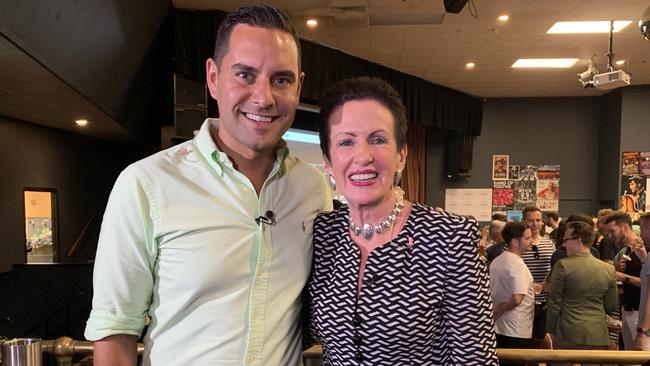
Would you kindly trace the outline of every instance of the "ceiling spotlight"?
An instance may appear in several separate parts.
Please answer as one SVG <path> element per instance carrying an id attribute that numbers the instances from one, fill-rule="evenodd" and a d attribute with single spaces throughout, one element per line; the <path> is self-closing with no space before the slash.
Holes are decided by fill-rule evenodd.
<path id="1" fill-rule="evenodd" d="M 79 120 L 75 120 L 75 123 L 80 127 L 84 127 L 88 124 L 88 120 L 84 119 L 77 119 Z"/>
<path id="2" fill-rule="evenodd" d="M 318 26 L 318 22 L 317 19 L 313 18 L 309 18 L 306 22 L 307 27 L 312 28 L 314 28 Z"/>
<path id="3" fill-rule="evenodd" d="M 594 76 L 598 74 L 598 70 L 592 59 L 589 63 L 586 71 L 577 74 L 578 78 L 579 81 L 584 88 L 589 88 L 594 86 L 593 80 Z"/>
<path id="4" fill-rule="evenodd" d="M 467 64 L 466 62 L 465 68 L 468 69 L 474 69 L 476 65 L 474 62 L 468 62 Z"/>
<path id="5" fill-rule="evenodd" d="M 650 40 L 650 7 L 648 7 L 644 12 L 641 19 L 640 19 L 638 23 L 642 35 L 646 40 Z"/>
<path id="6" fill-rule="evenodd" d="M 616 63 L 616 65 L 620 66 L 625 64 L 626 61 L 624 60 L 618 60 L 614 63 Z"/>
<path id="7" fill-rule="evenodd" d="M 509 16 L 505 14 L 500 16 L 497 19 L 502 22 L 508 21 L 509 20 Z"/>

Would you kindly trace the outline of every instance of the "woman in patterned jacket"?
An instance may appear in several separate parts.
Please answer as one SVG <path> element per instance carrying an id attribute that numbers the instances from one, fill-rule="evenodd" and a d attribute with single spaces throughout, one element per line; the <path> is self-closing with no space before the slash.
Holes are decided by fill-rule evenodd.
<path id="1" fill-rule="evenodd" d="M 342 81 L 329 88 L 322 98 L 320 138 L 327 173 L 332 186 L 345 197 L 347 204 L 335 211 L 318 216 L 314 225 L 314 260 L 308 288 L 308 318 L 306 326 L 308 342 L 321 342 L 323 347 L 323 365 L 464 365 L 497 365 L 491 301 L 486 270 L 478 255 L 479 232 L 476 221 L 404 200 L 399 182 L 407 154 L 406 138 L 407 124 L 405 109 L 397 92 L 387 82 L 374 78 L 356 78 Z"/>

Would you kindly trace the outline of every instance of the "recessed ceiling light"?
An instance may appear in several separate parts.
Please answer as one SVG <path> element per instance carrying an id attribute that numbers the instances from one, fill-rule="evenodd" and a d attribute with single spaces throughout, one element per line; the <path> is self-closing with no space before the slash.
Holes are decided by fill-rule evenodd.
<path id="1" fill-rule="evenodd" d="M 626 61 L 624 60 L 617 60 L 616 63 L 616 65 L 620 65 L 618 66 L 625 64 Z"/>
<path id="2" fill-rule="evenodd" d="M 500 16 L 497 19 L 502 22 L 508 21 L 509 20 L 509 16 L 505 14 Z"/>
<path id="3" fill-rule="evenodd" d="M 468 69 L 474 69 L 476 65 L 474 62 L 468 62 L 467 64 L 466 62 L 465 68 Z"/>
<path id="4" fill-rule="evenodd" d="M 88 124 L 88 120 L 84 119 L 79 119 L 75 121 L 75 122 L 78 126 L 83 127 L 87 125 Z"/>
<path id="5" fill-rule="evenodd" d="M 313 18 L 309 18 L 306 22 L 307 27 L 312 28 L 314 28 L 318 26 L 318 22 L 317 19 Z"/>
<path id="6" fill-rule="evenodd" d="M 610 29 L 610 21 L 578 21 L 574 22 L 557 22 L 545 33 L 551 34 L 574 33 L 608 33 Z M 616 33 L 628 26 L 633 21 L 614 21 L 614 27 L 613 32 Z"/>
<path id="7" fill-rule="evenodd" d="M 577 58 L 559 58 L 555 59 L 519 59 L 510 67 L 515 68 L 569 68 L 573 66 L 578 60 Z"/>

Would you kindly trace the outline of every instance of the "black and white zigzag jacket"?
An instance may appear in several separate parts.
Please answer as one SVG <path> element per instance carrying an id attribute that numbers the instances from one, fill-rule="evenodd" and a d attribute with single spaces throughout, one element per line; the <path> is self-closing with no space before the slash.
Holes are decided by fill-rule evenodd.
<path id="1" fill-rule="evenodd" d="M 498 365 L 488 278 L 485 266 L 479 259 L 477 247 L 479 239 L 477 221 L 446 213 L 442 213 L 415 203 L 403 228 L 394 240 L 377 248 L 370 253 L 365 269 L 362 287 L 358 299 L 356 293 L 360 259 L 360 252 L 348 233 L 348 206 L 342 206 L 339 210 L 319 215 L 314 224 L 314 257 L 311 275 L 306 292 L 307 306 L 305 330 L 307 342 L 321 342 L 323 347 L 323 365 L 366 365 L 370 366 L 431 365 Z"/>

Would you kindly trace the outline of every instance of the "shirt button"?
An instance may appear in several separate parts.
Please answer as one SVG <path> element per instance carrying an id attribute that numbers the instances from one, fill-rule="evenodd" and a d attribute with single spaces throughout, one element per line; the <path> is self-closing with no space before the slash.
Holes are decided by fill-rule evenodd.
<path id="1" fill-rule="evenodd" d="M 363 361 L 363 356 L 360 352 L 356 352 L 355 356 L 355 360 L 361 362 L 359 361 Z"/>
<path id="2" fill-rule="evenodd" d="M 355 327 L 359 327 L 361 324 L 361 320 L 359 316 L 357 315 L 355 315 L 353 319 L 353 324 Z"/>
<path id="3" fill-rule="evenodd" d="M 354 334 L 353 341 L 355 345 L 359 345 L 361 342 L 361 338 L 357 333 L 355 336 Z"/>
<path id="4" fill-rule="evenodd" d="M 253 355 L 248 355 L 246 358 L 246 362 L 249 363 L 253 362 L 255 360 L 255 356 Z"/>
<path id="5" fill-rule="evenodd" d="M 375 277 L 372 275 L 368 275 L 368 277 L 366 281 L 367 285 L 371 286 L 373 285 L 375 281 Z"/>

